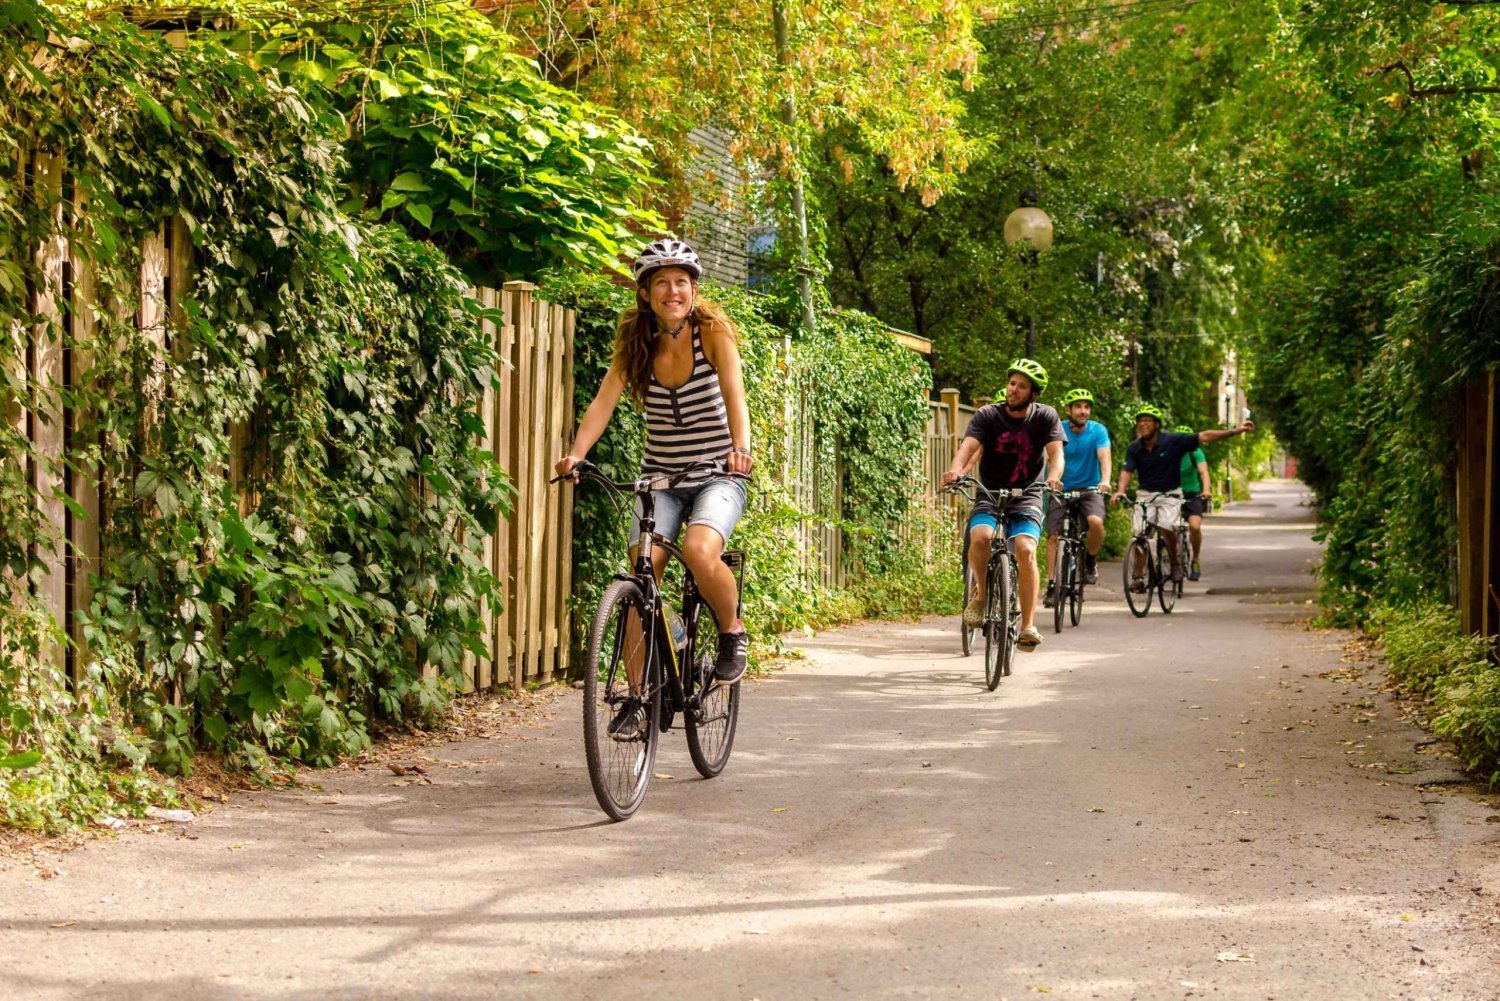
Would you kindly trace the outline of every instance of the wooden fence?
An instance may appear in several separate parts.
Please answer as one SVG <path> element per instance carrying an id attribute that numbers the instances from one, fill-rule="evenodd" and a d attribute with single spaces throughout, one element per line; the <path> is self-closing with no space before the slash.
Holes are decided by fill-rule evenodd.
<path id="1" fill-rule="evenodd" d="M 1461 387 L 1462 419 L 1458 430 L 1456 491 L 1458 558 L 1457 602 L 1465 631 L 1482 636 L 1500 636 L 1500 385 L 1494 371 Z"/>
<path id="2" fill-rule="evenodd" d="M 464 689 L 542 682 L 566 674 L 570 666 L 569 599 L 572 588 L 572 486 L 549 484 L 552 463 L 572 439 L 574 313 L 536 298 L 530 283 L 510 283 L 500 290 L 478 288 L 470 293 L 504 319 L 481 321 L 501 358 L 497 387 L 486 393 L 481 405 L 485 441 L 516 487 L 513 515 L 484 544 L 484 557 L 501 584 L 501 608 L 485 610 L 487 656 L 466 658 Z M 97 308 L 91 277 L 65 237 L 57 237 L 37 250 L 43 286 L 26 290 L 41 323 L 0 332 L 8 341 L 5 351 L 18 376 L 29 375 L 38 389 L 33 399 L 17 401 L 1 417 L 32 443 L 35 454 L 3 459 L 21 462 L 39 516 L 53 527 L 54 543 L 45 551 L 32 553 L 42 568 L 29 582 L 9 580 L 8 588 L 29 587 L 72 638 L 46 654 L 72 678 L 83 639 L 76 613 L 92 603 L 91 577 L 100 571 L 103 485 L 77 457 L 89 444 L 74 440 L 84 418 L 63 403 L 90 362 L 69 345 L 86 340 Z M 165 350 L 191 280 L 191 243 L 180 220 L 144 243 L 135 326 Z M 59 159 L 38 154 L 19 166 L 36 197 L 49 199 L 62 213 L 65 172 Z M 139 388 L 149 400 L 171 391 L 158 377 Z M 235 452 L 230 458 L 229 481 L 242 482 L 243 456 Z"/>
<path id="3" fill-rule="evenodd" d="M 536 297 L 533 284 L 512 281 L 500 291 L 482 288 L 474 293 L 485 306 L 502 311 L 503 321 L 498 327 L 486 321 L 486 333 L 493 338 L 501 361 L 498 389 L 486 395 L 482 408 L 487 444 L 516 489 L 512 516 L 486 544 L 486 555 L 502 587 L 500 614 L 487 616 L 490 658 L 471 658 L 465 680 L 472 689 L 507 683 L 519 691 L 527 681 L 544 682 L 567 674 L 570 664 L 573 485 L 550 483 L 553 464 L 572 441 L 574 414 L 574 312 Z"/>

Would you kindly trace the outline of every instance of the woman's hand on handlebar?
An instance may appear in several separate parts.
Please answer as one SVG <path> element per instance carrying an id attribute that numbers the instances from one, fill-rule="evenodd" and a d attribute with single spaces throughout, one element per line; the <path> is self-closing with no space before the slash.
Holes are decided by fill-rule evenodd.
<path id="1" fill-rule="evenodd" d="M 577 477 L 574 471 L 577 466 L 585 460 L 569 455 L 564 455 L 555 464 L 554 468 L 559 477 L 566 477 L 576 481 Z"/>
<path id="2" fill-rule="evenodd" d="M 943 472 L 941 479 L 941 487 L 946 490 L 953 488 L 960 478 L 960 474 L 954 472 L 951 470 Z"/>

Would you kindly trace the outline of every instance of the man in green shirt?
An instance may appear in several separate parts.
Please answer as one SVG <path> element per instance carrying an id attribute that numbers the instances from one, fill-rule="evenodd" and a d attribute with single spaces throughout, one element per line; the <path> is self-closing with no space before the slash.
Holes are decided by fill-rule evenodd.
<path id="1" fill-rule="evenodd" d="M 1190 454 L 1184 455 L 1181 461 L 1181 480 L 1184 497 L 1183 512 L 1188 522 L 1191 553 L 1189 580 L 1196 581 L 1201 578 L 1200 557 L 1202 541 L 1202 519 L 1210 505 L 1210 478 L 1205 455 L 1201 448 L 1196 448 Z M 1183 424 L 1172 429 L 1177 433 L 1192 434 L 1195 430 Z"/>

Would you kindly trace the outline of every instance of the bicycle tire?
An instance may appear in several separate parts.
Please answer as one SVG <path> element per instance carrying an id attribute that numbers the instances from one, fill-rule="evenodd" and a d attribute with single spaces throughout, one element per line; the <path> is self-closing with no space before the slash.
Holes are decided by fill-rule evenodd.
<path id="1" fill-rule="evenodd" d="M 1059 634 L 1062 632 L 1066 613 L 1066 607 L 1071 591 L 1071 578 L 1073 562 L 1070 545 L 1063 541 L 1058 548 L 1058 565 L 1054 578 L 1055 583 L 1054 598 L 1054 631 Z"/>
<path id="2" fill-rule="evenodd" d="M 1179 591 L 1180 582 L 1174 582 L 1171 578 L 1171 556 L 1167 545 L 1164 540 L 1157 538 L 1157 576 L 1158 580 L 1157 595 L 1163 613 L 1170 614 L 1175 606 Z"/>
<path id="3" fill-rule="evenodd" d="M 630 695 L 622 656 L 629 611 L 644 612 L 644 594 L 634 580 L 618 580 L 606 589 L 592 623 L 584 668 L 584 744 L 591 784 L 600 807 L 615 821 L 624 821 L 634 814 L 646 796 L 660 739 L 661 695 L 660 673 L 657 665 L 648 662 L 643 665 L 642 691 Z M 622 698 L 639 702 L 638 739 L 620 742 L 611 738 L 607 729 Z"/>
<path id="4" fill-rule="evenodd" d="M 998 686 L 1001 679 L 1008 671 L 1008 650 L 1011 643 L 1008 612 L 1011 588 L 1009 580 L 1008 561 L 1002 558 L 997 560 L 992 559 L 988 572 L 988 582 L 986 598 L 986 613 L 983 627 L 985 634 L 985 677 L 987 689 L 993 692 Z"/>
<path id="5" fill-rule="evenodd" d="M 1077 627 L 1081 620 L 1085 589 L 1084 572 L 1075 552 L 1072 562 L 1072 579 L 1069 596 L 1070 620 L 1072 626 Z"/>
<path id="6" fill-rule="evenodd" d="M 981 627 L 971 627 L 966 625 L 960 616 L 961 646 L 963 656 L 968 658 L 973 652 L 974 640 Z M 964 577 L 963 608 L 967 608 L 972 593 L 977 583 L 975 576 L 968 567 L 965 560 L 963 573 Z"/>
<path id="7" fill-rule="evenodd" d="M 1123 560 L 1123 583 L 1126 600 L 1130 611 L 1137 619 L 1148 615 L 1151 607 L 1153 587 L 1151 557 L 1150 551 L 1144 538 L 1137 535 L 1128 545 Z M 1142 593 L 1132 589 L 1132 581 L 1144 580 L 1145 589 Z"/>
<path id="8" fill-rule="evenodd" d="M 741 684 L 737 682 L 728 686 L 716 685 L 713 680 L 716 649 L 709 643 L 707 650 L 698 650 L 703 636 L 718 637 L 717 621 L 709 607 L 704 603 L 700 608 L 684 668 L 693 673 L 694 692 L 699 693 L 697 708 L 689 707 L 683 712 L 689 756 L 702 778 L 709 779 L 721 773 L 730 756 L 737 726 Z"/>
<path id="9" fill-rule="evenodd" d="M 1179 536 L 1179 555 L 1180 565 L 1183 571 L 1183 578 L 1175 582 L 1174 589 L 1178 600 L 1183 596 L 1187 572 L 1191 565 L 1189 545 L 1187 539 L 1187 527 L 1182 527 Z"/>

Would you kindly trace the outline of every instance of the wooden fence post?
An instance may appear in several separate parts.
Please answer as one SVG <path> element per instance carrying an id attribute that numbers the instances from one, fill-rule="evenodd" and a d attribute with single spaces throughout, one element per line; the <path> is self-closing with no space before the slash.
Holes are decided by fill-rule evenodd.
<path id="1" fill-rule="evenodd" d="M 34 289 L 33 310 L 40 318 L 32 329 L 28 365 L 34 388 L 30 406 L 30 436 L 37 457 L 32 466 L 31 488 L 40 517 L 53 529 L 53 536 L 36 554 L 45 569 L 43 575 L 34 581 L 35 593 L 62 628 L 69 628 L 64 490 L 64 450 L 65 428 L 61 397 L 64 382 L 63 293 L 67 244 L 63 226 L 63 161 L 58 157 L 39 153 L 34 162 L 33 181 L 35 197 L 49 208 L 54 233 L 38 248 L 36 262 L 43 286 Z M 68 669 L 68 644 L 49 644 L 45 655 L 61 673 Z"/>

